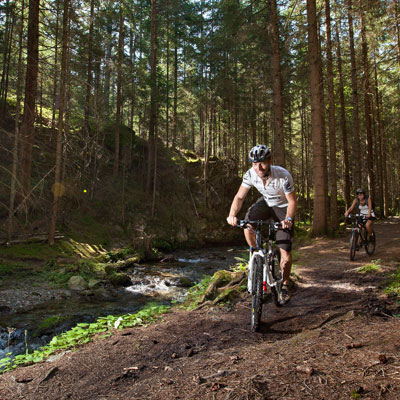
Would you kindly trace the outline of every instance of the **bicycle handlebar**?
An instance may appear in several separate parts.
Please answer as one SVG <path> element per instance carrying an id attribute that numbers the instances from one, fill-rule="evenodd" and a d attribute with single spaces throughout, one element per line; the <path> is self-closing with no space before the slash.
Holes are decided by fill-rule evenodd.
<path id="1" fill-rule="evenodd" d="M 349 218 L 358 218 L 367 219 L 367 217 L 365 215 L 361 214 L 349 214 L 348 213 L 347 218 L 351 219 Z"/>
<path id="2" fill-rule="evenodd" d="M 248 225 L 254 225 L 258 226 L 265 225 L 272 225 L 275 230 L 282 228 L 282 224 L 280 222 L 276 222 L 260 220 L 238 220 L 238 222 L 236 226 L 242 228 L 247 228 Z"/>

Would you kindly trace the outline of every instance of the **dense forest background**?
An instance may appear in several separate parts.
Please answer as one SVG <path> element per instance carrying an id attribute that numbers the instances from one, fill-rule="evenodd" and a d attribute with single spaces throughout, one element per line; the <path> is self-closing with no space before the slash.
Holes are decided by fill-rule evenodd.
<path id="1" fill-rule="evenodd" d="M 150 0 L 98 1 L 54 0 L 2 0 L 0 4 L 0 202 L 1 236 L 10 239 L 21 233 L 45 233 L 53 243 L 58 227 L 84 226 L 91 217 L 90 230 L 99 222 L 107 223 L 122 234 L 134 229 L 146 230 L 145 215 L 159 226 L 169 226 L 183 238 L 189 235 L 193 218 L 224 219 L 229 209 L 229 203 L 240 182 L 240 176 L 248 167 L 247 153 L 257 143 L 267 143 L 273 148 L 275 163 L 290 169 L 295 181 L 299 199 L 299 220 L 311 220 L 314 234 L 322 234 L 337 228 L 345 207 L 353 200 L 355 187 L 363 187 L 371 194 L 381 217 L 400 213 L 400 90 L 400 0 L 253 0 Z"/>

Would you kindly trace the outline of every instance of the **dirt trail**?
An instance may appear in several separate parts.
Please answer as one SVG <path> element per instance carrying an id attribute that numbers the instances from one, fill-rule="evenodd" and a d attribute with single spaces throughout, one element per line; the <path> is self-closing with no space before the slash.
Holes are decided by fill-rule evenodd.
<path id="1" fill-rule="evenodd" d="M 109 400 L 124 399 L 332 399 L 400 399 L 400 318 L 390 316 L 400 313 L 399 305 L 381 293 L 386 274 L 394 270 L 400 263 L 400 218 L 376 223 L 377 251 L 371 258 L 363 251 L 357 252 L 355 262 L 349 262 L 348 238 L 315 240 L 312 244 L 298 249 L 296 272 L 300 277 L 291 301 L 285 308 L 275 308 L 271 303 L 264 307 L 262 331 L 256 334 L 250 332 L 250 298 L 238 303 L 231 313 L 218 308 L 191 312 L 179 311 L 168 315 L 156 325 L 124 330 L 105 340 L 98 340 L 85 346 L 79 351 L 62 354 L 56 360 L 18 369 L 0 376 L 0 399 L 84 399 Z M 354 269 L 371 261 L 378 260 L 383 270 L 379 273 L 361 274 Z"/>

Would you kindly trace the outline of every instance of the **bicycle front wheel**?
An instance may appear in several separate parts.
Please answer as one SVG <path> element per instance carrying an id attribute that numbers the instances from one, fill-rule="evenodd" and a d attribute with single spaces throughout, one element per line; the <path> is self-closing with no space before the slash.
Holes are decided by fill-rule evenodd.
<path id="1" fill-rule="evenodd" d="M 370 236 L 368 241 L 367 242 L 365 246 L 365 249 L 368 255 L 372 255 L 375 251 L 376 243 L 376 239 L 375 232 L 373 232 Z"/>
<path id="2" fill-rule="evenodd" d="M 355 257 L 355 255 L 357 243 L 358 236 L 356 231 L 352 231 L 351 237 L 350 240 L 350 260 L 353 261 Z"/>
<path id="3" fill-rule="evenodd" d="M 252 284 L 253 288 L 252 295 L 252 313 L 251 326 L 252 330 L 256 332 L 259 331 L 261 319 L 262 309 L 263 287 L 263 258 L 257 254 L 254 259 L 253 269 Z"/>
<path id="4" fill-rule="evenodd" d="M 271 273 L 273 278 L 275 282 L 275 286 L 271 286 L 271 290 L 272 296 L 275 306 L 280 307 L 282 306 L 281 301 L 280 303 L 283 277 L 282 272 L 280 265 L 280 250 L 276 248 L 272 254 L 272 257 L 270 263 Z"/>

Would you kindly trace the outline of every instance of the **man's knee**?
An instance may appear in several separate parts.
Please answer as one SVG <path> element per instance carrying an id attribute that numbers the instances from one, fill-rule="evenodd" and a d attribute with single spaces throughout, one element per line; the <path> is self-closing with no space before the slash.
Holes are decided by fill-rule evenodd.
<path id="1" fill-rule="evenodd" d="M 281 262 L 282 266 L 285 266 L 290 264 L 291 262 L 291 252 L 288 252 L 281 249 Z"/>

